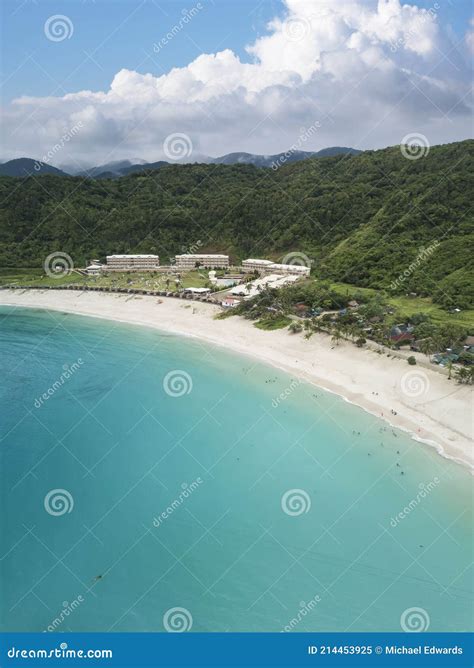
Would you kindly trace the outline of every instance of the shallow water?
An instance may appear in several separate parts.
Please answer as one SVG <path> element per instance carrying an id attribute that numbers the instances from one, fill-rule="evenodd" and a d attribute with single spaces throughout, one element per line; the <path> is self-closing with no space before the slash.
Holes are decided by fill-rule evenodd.
<path id="1" fill-rule="evenodd" d="M 0 542 L 1 630 L 36 631 L 160 631 L 181 623 L 195 631 L 273 631 L 400 630 L 400 623 L 428 625 L 433 632 L 470 630 L 472 605 L 471 478 L 466 470 L 349 403 L 272 368 L 190 339 L 171 336 L 154 330 L 61 313 L 2 307 L 0 313 L 1 422 L 0 431 L 2 528 Z"/>

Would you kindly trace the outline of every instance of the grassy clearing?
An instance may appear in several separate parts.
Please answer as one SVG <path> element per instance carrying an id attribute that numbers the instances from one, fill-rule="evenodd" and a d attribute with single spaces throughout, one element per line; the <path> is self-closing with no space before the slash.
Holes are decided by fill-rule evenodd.
<path id="1" fill-rule="evenodd" d="M 285 316 L 279 316 L 275 318 L 268 318 L 259 320 L 255 324 L 256 327 L 263 330 L 270 331 L 285 328 L 293 321 Z"/>
<path id="2" fill-rule="evenodd" d="M 80 285 L 100 287 L 126 288 L 175 291 L 177 288 L 175 284 L 176 275 L 153 272 L 137 272 L 125 273 L 113 272 L 97 276 L 84 276 L 74 271 L 69 274 L 52 277 L 46 276 L 42 269 L 1 269 L 0 274 L 0 285 L 13 285 L 17 287 L 36 285 L 47 287 L 54 287 L 66 285 Z M 208 282 L 207 272 L 193 271 L 181 274 L 181 287 L 205 287 Z M 169 287 L 165 282 L 169 278 Z"/>
<path id="3" fill-rule="evenodd" d="M 406 319 L 416 313 L 422 312 L 430 316 L 433 322 L 438 325 L 451 324 L 463 326 L 474 330 L 474 309 L 465 310 L 458 313 L 451 313 L 446 311 L 433 303 L 430 298 L 418 297 L 397 296 L 387 298 L 387 302 L 394 307 L 401 320 Z M 331 288 L 342 296 L 346 297 L 357 292 L 367 297 L 372 297 L 378 294 L 376 290 L 369 288 L 360 288 L 354 285 L 342 283 L 332 283 Z"/>
<path id="4" fill-rule="evenodd" d="M 330 288 L 342 296 L 347 297 L 351 296 L 355 293 L 359 293 L 366 297 L 372 297 L 377 294 L 377 290 L 370 288 L 362 288 L 355 285 L 348 284 L 344 283 L 330 283 Z"/>
<path id="5" fill-rule="evenodd" d="M 422 312 L 430 316 L 432 320 L 435 324 L 455 324 L 470 328 L 474 328 L 474 309 L 462 311 L 459 313 L 450 313 L 433 304 L 430 298 L 424 298 L 418 297 L 414 298 L 404 297 L 390 298 L 388 301 L 402 314 L 408 316 Z"/>

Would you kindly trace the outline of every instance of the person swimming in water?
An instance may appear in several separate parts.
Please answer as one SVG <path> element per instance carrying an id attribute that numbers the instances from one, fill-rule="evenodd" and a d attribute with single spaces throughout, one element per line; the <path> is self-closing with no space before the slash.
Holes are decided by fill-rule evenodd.
<path id="1" fill-rule="evenodd" d="M 101 574 L 94 576 L 93 582 L 96 582 L 102 579 L 103 577 L 103 575 Z"/>

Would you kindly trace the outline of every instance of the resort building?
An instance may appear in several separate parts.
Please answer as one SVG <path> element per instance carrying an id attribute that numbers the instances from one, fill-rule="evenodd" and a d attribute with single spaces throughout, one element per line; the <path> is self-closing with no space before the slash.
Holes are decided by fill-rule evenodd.
<path id="1" fill-rule="evenodd" d="M 229 255 L 213 254 L 183 254 L 175 256 L 176 266 L 178 269 L 187 270 L 191 270 L 199 266 L 212 269 L 219 268 L 225 268 L 229 267 Z"/>
<path id="2" fill-rule="evenodd" d="M 98 263 L 94 263 L 86 267 L 86 270 L 85 270 L 88 275 L 98 275 L 102 272 L 103 268 L 103 265 Z"/>
<path id="3" fill-rule="evenodd" d="M 223 308 L 233 308 L 239 305 L 240 303 L 240 299 L 235 298 L 231 297 L 226 297 L 225 299 L 221 301 L 221 304 Z"/>
<path id="4" fill-rule="evenodd" d="M 283 276 L 279 274 L 271 274 L 237 286 L 230 291 L 231 296 L 239 296 L 248 299 L 254 297 L 266 288 L 274 288 L 278 289 L 284 286 L 292 283 L 298 280 L 298 276 L 292 275 Z"/>
<path id="5" fill-rule="evenodd" d="M 310 272 L 310 267 L 302 265 L 293 264 L 270 264 L 269 270 L 273 273 L 280 273 L 286 275 L 309 276 Z"/>
<path id="6" fill-rule="evenodd" d="M 104 268 L 104 270 L 111 271 L 153 271 L 159 268 L 159 255 L 112 255 L 106 257 L 107 264 Z"/>
<path id="7" fill-rule="evenodd" d="M 259 259 L 248 259 L 242 261 L 242 268 L 244 272 L 249 273 L 256 271 L 262 272 L 269 268 L 273 263 L 273 262 L 269 260 Z"/>
<path id="8" fill-rule="evenodd" d="M 269 260 L 259 259 L 249 259 L 242 261 L 242 270 L 247 273 L 255 271 L 262 273 L 277 273 L 287 275 L 309 276 L 310 272 L 310 267 L 294 264 L 277 264 Z"/>

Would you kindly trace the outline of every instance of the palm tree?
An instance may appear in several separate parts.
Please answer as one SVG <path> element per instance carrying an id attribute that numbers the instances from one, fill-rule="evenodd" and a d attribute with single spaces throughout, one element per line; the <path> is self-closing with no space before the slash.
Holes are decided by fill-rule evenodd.
<path id="1" fill-rule="evenodd" d="M 447 364 L 448 374 L 448 380 L 451 380 L 453 367 L 453 363 L 452 360 L 449 360 Z"/>
<path id="2" fill-rule="evenodd" d="M 419 342 L 419 347 L 421 352 L 426 355 L 431 362 L 431 355 L 435 353 L 437 349 L 437 343 L 433 337 L 428 337 Z"/>
<path id="3" fill-rule="evenodd" d="M 335 345 L 339 345 L 339 344 L 343 337 L 339 327 L 338 325 L 335 325 L 332 331 L 333 332 L 332 334 L 331 341 L 335 343 Z"/>
<path id="4" fill-rule="evenodd" d="M 301 324 L 295 321 L 292 321 L 289 326 L 289 331 L 294 334 L 294 333 L 298 333 L 302 331 L 303 328 Z"/>
<path id="5" fill-rule="evenodd" d="M 473 376 L 472 372 L 472 368 L 470 369 L 465 368 L 467 367 L 460 367 L 455 371 L 457 381 L 462 384 L 467 383 L 472 383 Z"/>

